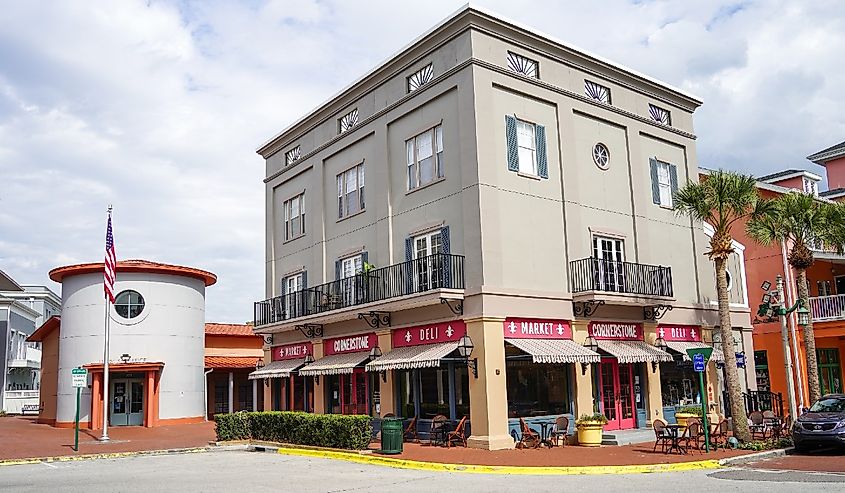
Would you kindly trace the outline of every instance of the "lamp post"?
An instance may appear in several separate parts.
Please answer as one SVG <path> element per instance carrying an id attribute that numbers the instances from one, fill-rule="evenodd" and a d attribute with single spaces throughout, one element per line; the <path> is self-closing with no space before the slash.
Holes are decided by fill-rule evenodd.
<path id="1" fill-rule="evenodd" d="M 779 315 L 781 330 L 782 348 L 784 354 L 785 366 L 787 381 L 787 394 L 790 414 L 793 420 L 797 418 L 797 411 L 794 388 L 793 364 L 789 344 L 787 324 L 787 315 L 799 307 L 800 302 L 788 310 L 785 307 L 784 284 L 782 275 L 777 275 L 776 282 L 779 305 L 775 311 Z M 801 324 L 803 310 L 803 317 L 808 317 L 809 313 L 805 308 L 801 307 L 798 312 L 799 320 L 799 324 Z"/>
<path id="2" fill-rule="evenodd" d="M 478 379 L 477 358 L 469 359 L 470 356 L 474 348 L 474 345 L 469 335 L 463 335 L 459 341 L 458 350 L 460 356 L 465 360 L 467 367 L 472 369 L 474 377 Z"/>

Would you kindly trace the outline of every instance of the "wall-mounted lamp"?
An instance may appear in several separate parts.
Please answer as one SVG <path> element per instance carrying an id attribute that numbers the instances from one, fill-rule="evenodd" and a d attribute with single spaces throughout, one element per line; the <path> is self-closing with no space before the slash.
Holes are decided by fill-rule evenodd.
<path id="1" fill-rule="evenodd" d="M 598 344 L 593 336 L 588 335 L 583 345 L 587 349 L 593 352 L 598 352 Z M 585 375 L 590 364 L 582 362 L 581 364 L 582 376 Z"/>
<path id="2" fill-rule="evenodd" d="M 383 355 L 383 353 L 379 346 L 376 346 L 371 349 L 369 356 L 371 360 L 377 359 Z M 387 374 L 386 370 L 379 371 L 379 373 L 383 382 L 387 383 Z"/>
<path id="3" fill-rule="evenodd" d="M 131 356 L 127 353 L 124 353 L 120 356 L 120 360 L 125 364 L 126 364 L 131 360 Z"/>
<path id="4" fill-rule="evenodd" d="M 464 335 L 459 342 L 458 351 L 460 356 L 465 360 L 467 367 L 472 369 L 473 376 L 478 379 L 477 358 L 469 359 L 470 356 L 474 348 L 474 345 L 471 339 L 468 335 Z"/>

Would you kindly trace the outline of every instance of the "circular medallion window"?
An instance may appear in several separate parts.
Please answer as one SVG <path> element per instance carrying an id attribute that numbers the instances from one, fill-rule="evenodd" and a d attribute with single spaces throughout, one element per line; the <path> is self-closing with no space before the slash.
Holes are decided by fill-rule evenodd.
<path id="1" fill-rule="evenodd" d="M 143 296 L 138 292 L 131 290 L 126 290 L 121 292 L 116 296 L 114 305 L 116 313 L 124 318 L 131 319 L 140 315 L 144 308 L 145 304 Z"/>
<path id="2" fill-rule="evenodd" d="M 609 150 L 606 145 L 602 143 L 598 143 L 594 146 L 593 153 L 593 159 L 595 163 L 600 169 L 605 170 L 609 169 L 609 158 L 610 160 Z"/>

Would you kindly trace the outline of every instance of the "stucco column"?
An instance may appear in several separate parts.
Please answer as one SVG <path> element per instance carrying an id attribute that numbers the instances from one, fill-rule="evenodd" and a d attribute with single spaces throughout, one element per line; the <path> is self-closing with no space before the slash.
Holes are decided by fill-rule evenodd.
<path id="1" fill-rule="evenodd" d="M 234 407 L 234 373 L 230 371 L 228 374 L 228 412 L 231 413 L 235 412 Z"/>
<path id="2" fill-rule="evenodd" d="M 467 333 L 473 341 L 474 349 L 469 358 L 477 359 L 478 378 L 474 377 L 470 371 L 469 381 L 470 403 L 470 417 L 473 435 L 467 441 L 469 447 L 493 450 L 514 448 L 514 443 L 508 429 L 504 339 L 502 323 L 504 319 L 484 318 L 467 320 Z"/>
<path id="3" fill-rule="evenodd" d="M 144 427 L 151 427 L 155 426 L 154 411 L 153 407 L 157 404 L 154 397 L 155 383 L 155 371 L 149 370 L 145 372 L 144 391 Z"/>
<path id="4" fill-rule="evenodd" d="M 325 414 L 325 389 L 326 379 L 324 375 L 320 377 L 313 377 L 314 387 L 314 409 L 311 411 L 316 414 Z M 323 341 L 315 341 L 313 344 L 313 356 L 315 360 L 319 359 L 323 357 Z"/>
<path id="5" fill-rule="evenodd" d="M 92 390 L 91 394 L 92 398 L 89 429 L 99 429 L 102 425 L 102 411 L 103 407 L 102 398 L 103 400 L 102 389 L 103 373 L 97 372 L 92 374 Z"/>
<path id="6" fill-rule="evenodd" d="M 252 397 L 253 403 L 252 410 L 254 411 L 258 411 L 258 380 L 252 380 Z"/>
<path id="7" fill-rule="evenodd" d="M 649 362 L 644 364 L 646 368 L 646 384 L 647 388 L 646 417 L 646 427 L 652 427 L 653 419 L 660 419 L 665 421 L 663 411 L 662 392 L 660 374 L 660 367 L 659 363 L 653 363 Z M 643 325 L 644 335 L 644 339 L 647 344 L 654 345 L 657 337 L 657 323 L 653 322 L 645 322 Z"/>
<path id="8" fill-rule="evenodd" d="M 581 364 L 575 364 L 575 373 L 576 376 L 574 380 L 575 386 L 574 392 L 575 396 L 575 407 L 574 414 L 576 418 L 584 414 L 591 415 L 594 413 L 593 378 L 593 365 L 589 365 L 584 369 Z M 588 321 L 584 320 L 578 320 L 571 323 L 573 335 L 573 341 L 582 345 L 588 335 Z"/>
<path id="9" fill-rule="evenodd" d="M 272 393 L 269 379 L 262 379 L 261 384 L 263 388 L 264 397 L 263 402 L 263 410 L 268 411 L 272 410 Z M 265 348 L 264 351 L 263 361 L 265 365 L 269 364 L 270 360 L 270 355 L 269 348 Z"/>
<path id="10" fill-rule="evenodd" d="M 392 413 L 396 414 L 395 403 L 394 380 L 394 371 L 391 370 L 384 373 L 386 380 L 380 371 L 377 376 L 380 381 L 379 385 L 380 393 L 380 402 L 379 417 L 388 413 Z M 392 334 L 390 330 L 385 330 L 377 332 L 378 340 L 378 345 L 383 354 L 392 350 Z"/>

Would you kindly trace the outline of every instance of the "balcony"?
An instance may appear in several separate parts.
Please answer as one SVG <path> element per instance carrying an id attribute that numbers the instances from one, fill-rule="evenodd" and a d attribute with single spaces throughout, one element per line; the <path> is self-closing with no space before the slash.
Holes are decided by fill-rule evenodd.
<path id="1" fill-rule="evenodd" d="M 41 362 L 41 351 L 42 350 L 27 346 L 22 350 L 24 350 L 21 358 L 11 358 L 8 363 L 8 368 L 29 368 L 36 369 L 40 368 Z"/>
<path id="2" fill-rule="evenodd" d="M 462 299 L 462 291 L 465 286 L 463 256 L 447 254 L 436 254 L 388 266 L 258 302 L 254 306 L 254 318 L 255 328 L 292 320 L 326 323 L 337 320 L 317 315 L 337 314 L 340 320 L 346 318 L 341 314 L 370 304 L 379 303 L 378 310 L 393 311 L 431 303 L 439 303 L 440 296 L 424 296 L 428 294 L 439 294 L 443 297 Z M 380 306 L 388 301 L 397 301 L 391 306 Z"/>
<path id="3" fill-rule="evenodd" d="M 672 274 L 671 267 L 607 260 L 590 257 L 569 262 L 569 268 L 571 291 L 576 301 L 599 300 L 621 304 L 630 304 L 637 305 L 651 303 L 656 300 L 671 300 L 673 296 Z"/>
<path id="4" fill-rule="evenodd" d="M 812 316 L 814 322 L 841 320 L 845 320 L 845 294 L 835 295 L 815 297 L 810 297 L 810 309 Z"/>

